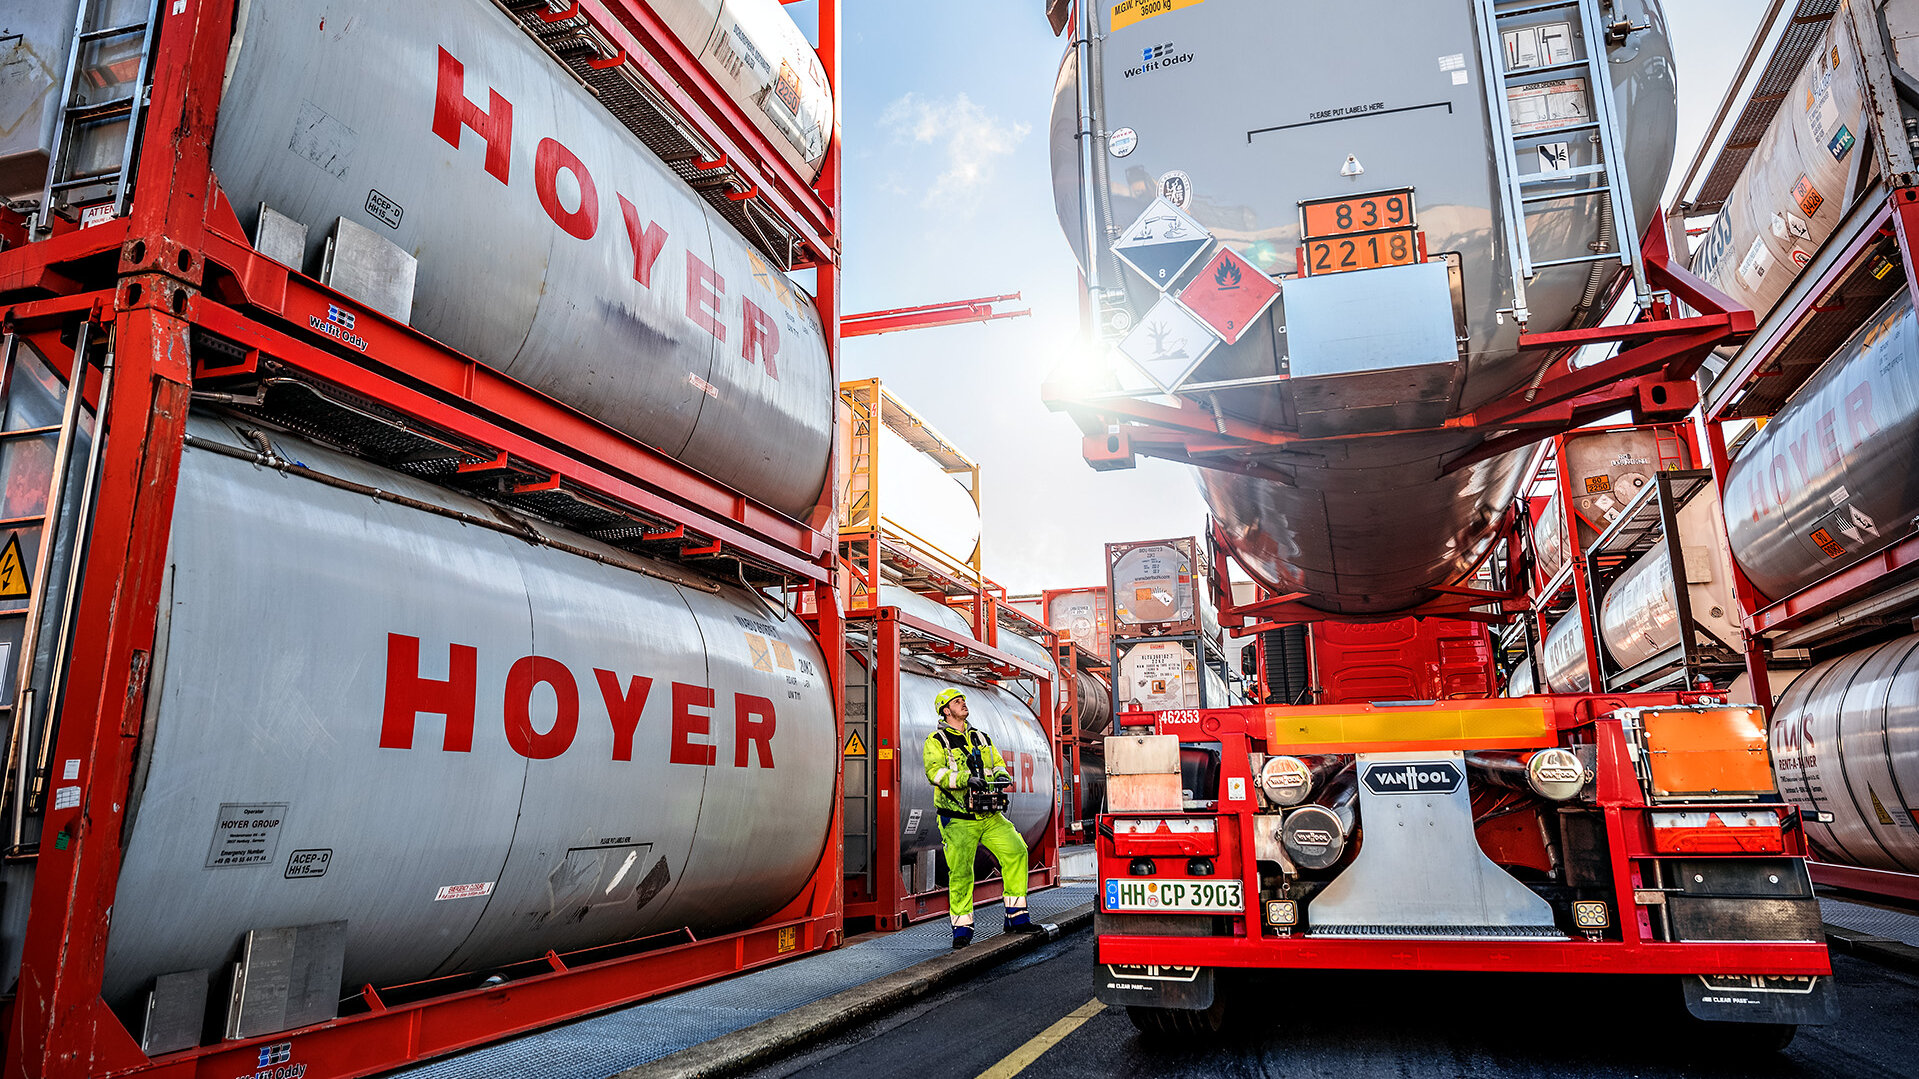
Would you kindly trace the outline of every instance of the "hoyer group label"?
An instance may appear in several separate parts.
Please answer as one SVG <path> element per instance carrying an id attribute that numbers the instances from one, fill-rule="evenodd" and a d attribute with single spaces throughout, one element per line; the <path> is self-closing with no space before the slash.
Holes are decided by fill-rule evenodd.
<path id="1" fill-rule="evenodd" d="M 288 803 L 222 803 L 220 807 L 209 852 L 205 864 L 207 868 L 222 868 L 273 863 Z"/>

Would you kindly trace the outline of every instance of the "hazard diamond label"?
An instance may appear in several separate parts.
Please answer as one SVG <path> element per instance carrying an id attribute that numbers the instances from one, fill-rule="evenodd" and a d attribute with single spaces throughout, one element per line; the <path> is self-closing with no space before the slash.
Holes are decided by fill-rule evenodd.
<path id="1" fill-rule="evenodd" d="M 1231 249 L 1222 247 L 1201 269 L 1190 283 L 1177 294 L 1178 301 L 1230 345 L 1236 343 L 1247 329 L 1281 294 L 1280 287 L 1250 262 Z"/>
<path id="2" fill-rule="evenodd" d="M 842 754 L 847 757 L 861 757 L 866 756 L 867 752 L 865 745 L 858 731 L 850 732 Z"/>
<path id="3" fill-rule="evenodd" d="M 1159 289 L 1166 290 L 1179 276 L 1211 243 L 1211 235 L 1192 218 L 1164 197 L 1155 199 L 1145 212 L 1127 228 L 1113 245 L 1114 253 Z"/>
<path id="4" fill-rule="evenodd" d="M 1220 340 L 1204 324 L 1169 298 L 1162 297 L 1118 347 L 1119 351 L 1165 392 L 1172 393 L 1193 373 Z"/>

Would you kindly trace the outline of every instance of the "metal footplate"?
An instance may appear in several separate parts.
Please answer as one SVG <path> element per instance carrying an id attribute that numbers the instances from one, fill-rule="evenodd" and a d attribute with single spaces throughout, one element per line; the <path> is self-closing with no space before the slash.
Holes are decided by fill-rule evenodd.
<path id="1" fill-rule="evenodd" d="M 1467 941 L 1490 940 L 1535 939 L 1564 940 L 1566 935 L 1553 927 L 1496 925 L 1458 926 L 1407 925 L 1347 925 L 1328 924 L 1313 926 L 1306 935 L 1313 938 L 1346 939 L 1381 939 L 1412 938 L 1428 940 L 1460 940 Z"/>
<path id="2" fill-rule="evenodd" d="M 1309 904 L 1310 935 L 1377 938 L 1464 939 L 1563 938 L 1549 903 L 1492 862 L 1478 846 L 1462 751 L 1360 754 L 1357 758 L 1360 825 L 1365 839 L 1354 861 Z"/>

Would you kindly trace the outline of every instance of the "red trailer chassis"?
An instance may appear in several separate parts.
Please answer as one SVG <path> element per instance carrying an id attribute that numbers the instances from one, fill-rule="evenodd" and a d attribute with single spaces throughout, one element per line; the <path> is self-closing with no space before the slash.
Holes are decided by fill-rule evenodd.
<path id="1" fill-rule="evenodd" d="M 1661 907 L 1677 889 L 1662 887 L 1655 867 L 1678 860 L 1769 859 L 1779 880 L 1805 881 L 1805 843 L 1794 809 L 1775 800 L 1696 802 L 1650 801 L 1635 768 L 1621 710 L 1717 702 L 1696 692 L 1413 702 L 1407 706 L 1346 705 L 1239 708 L 1119 716 L 1191 745 L 1219 747 L 1217 811 L 1107 813 L 1101 817 L 1097 850 L 1101 891 L 1096 960 L 1104 967 L 1102 998 L 1148 1010 L 1204 1009 L 1214 1004 L 1210 990 L 1194 994 L 1185 978 L 1224 968 L 1550 972 L 1701 976 L 1738 981 L 1764 1004 L 1767 989 L 1819 986 L 1831 970 L 1814 914 L 1812 940 L 1679 940 L 1661 926 Z M 1597 891 L 1611 915 L 1604 930 L 1583 932 L 1567 924 L 1561 939 L 1444 939 L 1444 932 L 1315 937 L 1309 900 L 1283 912 L 1306 925 L 1272 925 L 1274 871 L 1256 862 L 1256 824 L 1263 812 L 1252 767 L 1253 753 L 1393 753 L 1536 749 L 1553 746 L 1590 746 L 1591 774 L 1580 809 L 1599 825 L 1608 873 Z M 1238 883 L 1246 900 L 1239 910 L 1213 914 L 1209 931 L 1200 932 L 1205 919 L 1148 917 L 1137 928 L 1126 924 L 1138 905 L 1119 911 L 1118 888 L 1127 881 Z M 1765 824 L 1749 837 L 1654 826 L 1698 814 L 1746 815 Z M 1179 836 L 1137 824 L 1157 818 L 1197 818 L 1214 833 Z M 1765 1022 L 1815 1021 L 1802 1013 L 1782 1016 L 1762 1008 L 1734 1018 Z M 1209 860 L 1215 875 L 1190 873 L 1198 860 Z M 1530 708 L 1535 721 L 1510 722 Z M 1163 923 L 1184 920 L 1177 936 Z"/>

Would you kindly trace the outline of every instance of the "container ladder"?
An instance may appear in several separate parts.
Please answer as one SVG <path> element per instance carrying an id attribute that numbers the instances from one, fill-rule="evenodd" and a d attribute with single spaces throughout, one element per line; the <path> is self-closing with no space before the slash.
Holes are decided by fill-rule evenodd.
<path id="1" fill-rule="evenodd" d="M 1642 28 L 1609 26 L 1602 12 L 1606 0 L 1475 0 L 1483 85 L 1496 132 L 1495 159 L 1501 188 L 1503 227 L 1513 271 L 1513 306 L 1500 313 L 1511 313 L 1523 331 L 1530 317 L 1525 290 L 1540 270 L 1616 260 L 1633 275 L 1637 305 L 1643 309 L 1653 298 L 1641 258 L 1612 84 L 1606 60 L 1608 35 Z M 1530 212 L 1547 204 L 1600 196 L 1614 242 L 1588 254 L 1534 261 Z M 1559 95 L 1567 113 L 1544 127 L 1538 119 L 1527 121 L 1528 131 L 1514 132 L 1513 99 L 1520 91 L 1557 81 L 1568 82 L 1584 80 L 1583 96 L 1568 89 Z M 1569 138 L 1584 136 L 1596 150 L 1593 164 L 1572 167 L 1564 147 Z M 1543 155 L 1558 151 L 1560 165 L 1549 171 L 1520 172 L 1521 151 Z M 1541 22 L 1542 15 L 1565 14 L 1562 23 Z M 1566 186 L 1584 179 L 1589 186 Z"/>
<path id="2" fill-rule="evenodd" d="M 69 655 L 72 622 L 101 460 L 101 442 L 84 398 L 94 352 L 103 355 L 96 398 L 105 401 L 113 374 L 113 326 L 81 321 L 64 387 L 53 387 L 25 366 L 34 363 L 19 337 L 7 335 L 0 347 L 0 483 L 5 483 L 0 502 L 8 516 L 0 521 L 0 708 L 7 733 L 3 779 L 7 858 L 30 855 L 38 846 L 29 836 L 28 820 L 44 814 L 50 788 L 56 785 L 52 755 L 59 699 Z M 51 389 L 37 410 L 29 399 L 31 380 Z M 58 423 L 45 422 L 52 407 L 60 409 Z"/>
<path id="3" fill-rule="evenodd" d="M 50 233 L 58 207 L 89 203 L 89 214 L 110 207 L 110 217 L 125 216 L 131 192 L 128 179 L 150 93 L 149 83 L 159 18 L 159 0 L 81 0 L 60 93 L 61 109 L 56 120 L 45 187 L 31 227 L 34 236 Z M 102 144 L 98 134 L 123 121 L 126 129 L 117 158 L 97 156 Z M 143 21 L 116 21 L 122 8 L 144 7 Z M 125 48 L 138 35 L 137 55 Z M 81 225 L 94 223 L 92 217 L 83 215 Z"/>

